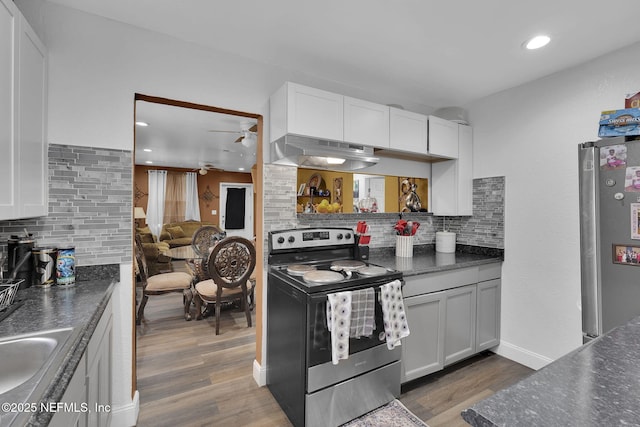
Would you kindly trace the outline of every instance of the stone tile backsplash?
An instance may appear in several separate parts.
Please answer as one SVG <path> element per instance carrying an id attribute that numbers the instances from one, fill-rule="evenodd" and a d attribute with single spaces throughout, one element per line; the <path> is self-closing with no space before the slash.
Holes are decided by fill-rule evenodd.
<path id="1" fill-rule="evenodd" d="M 360 214 L 295 214 L 297 183 L 297 168 L 288 166 L 265 165 L 265 190 L 265 231 L 289 228 L 312 226 L 345 227 L 354 228 L 358 220 L 366 220 L 369 225 L 372 238 L 370 246 L 376 248 L 395 246 L 395 233 L 393 226 L 398 218 L 398 214 L 387 213 L 366 215 Z M 416 213 L 403 214 L 403 218 L 420 221 L 421 226 L 414 240 L 415 245 L 435 244 L 435 232 L 446 228 L 457 233 L 457 244 L 504 249 L 504 213 L 505 177 L 475 178 L 473 185 L 473 217 L 442 217 Z"/>
<path id="2" fill-rule="evenodd" d="M 7 239 L 13 234 L 23 234 L 25 228 L 34 235 L 37 245 L 51 247 L 74 246 L 76 253 L 76 265 L 80 266 L 110 264 L 118 264 L 132 261 L 131 247 L 132 241 L 132 151 L 49 144 L 49 216 L 43 217 L 6 221 L 0 221 L 0 251 L 5 252 Z"/>
<path id="3" fill-rule="evenodd" d="M 76 250 L 76 262 L 78 266 L 117 264 L 132 261 L 131 247 L 132 225 L 132 151 L 49 144 L 49 215 L 45 217 L 5 221 L 0 221 L 0 252 L 6 252 L 6 241 L 12 234 L 22 234 L 25 228 L 33 234 L 39 246 L 74 246 Z M 354 227 L 359 219 L 366 219 L 372 236 L 371 247 L 376 248 L 395 246 L 395 232 L 392 228 L 398 218 L 398 214 L 359 215 L 355 214 L 296 214 L 297 171 L 295 167 L 266 164 L 264 168 L 264 232 L 302 226 Z M 445 227 L 458 234 L 457 243 L 465 245 L 504 249 L 504 211 L 505 177 L 474 179 L 473 198 L 474 215 L 470 217 L 437 217 L 424 214 L 404 214 L 404 218 L 420 221 L 421 227 L 415 239 L 415 245 L 435 243 L 435 232 Z"/>

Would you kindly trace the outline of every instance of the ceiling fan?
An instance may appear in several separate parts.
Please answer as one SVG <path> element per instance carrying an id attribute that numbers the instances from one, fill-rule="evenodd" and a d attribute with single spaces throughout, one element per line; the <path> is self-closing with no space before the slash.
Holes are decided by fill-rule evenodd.
<path id="1" fill-rule="evenodd" d="M 233 143 L 243 143 L 241 144 L 248 147 L 255 144 L 257 130 L 257 124 L 251 124 L 251 122 L 242 122 L 240 131 L 220 130 L 209 130 L 209 132 L 231 133 L 242 134 Z"/>
<path id="2" fill-rule="evenodd" d="M 205 175 L 207 174 L 209 170 L 219 171 L 223 171 L 223 169 L 218 168 L 214 165 L 210 163 L 199 162 L 199 166 L 201 167 L 192 170 L 197 171 L 201 175 Z"/>

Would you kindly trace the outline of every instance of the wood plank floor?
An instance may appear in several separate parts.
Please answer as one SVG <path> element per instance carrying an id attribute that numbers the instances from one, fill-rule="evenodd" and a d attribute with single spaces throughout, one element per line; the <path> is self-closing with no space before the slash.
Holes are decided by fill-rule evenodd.
<path id="1" fill-rule="evenodd" d="M 138 426 L 285 426 L 292 426 L 266 387 L 257 387 L 252 374 L 255 353 L 255 327 L 247 328 L 245 314 L 239 310 L 223 310 L 220 335 L 215 336 L 215 319 L 209 318 L 199 321 L 186 322 L 181 315 L 181 295 L 169 294 L 150 298 L 145 310 L 145 320 L 137 329 L 137 366 L 140 407 Z M 459 364 L 452 368 L 405 385 L 400 399 L 405 406 L 432 427 L 444 426 L 451 427 L 467 425 L 459 415 L 461 410 L 530 374 L 532 370 L 495 354 L 487 352 Z"/>

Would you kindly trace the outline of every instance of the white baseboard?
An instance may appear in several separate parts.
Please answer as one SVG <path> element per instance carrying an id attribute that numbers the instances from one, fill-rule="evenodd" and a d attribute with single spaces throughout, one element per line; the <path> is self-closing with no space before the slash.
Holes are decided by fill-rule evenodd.
<path id="1" fill-rule="evenodd" d="M 113 408 L 111 416 L 111 426 L 118 427 L 132 427 L 136 426 L 139 413 L 139 394 L 136 389 L 132 402 L 129 404 Z"/>
<path id="2" fill-rule="evenodd" d="M 266 369 L 263 368 L 257 361 L 258 360 L 254 360 L 253 367 L 253 377 L 256 383 L 261 387 L 266 385 Z"/>
<path id="3" fill-rule="evenodd" d="M 533 369 L 537 370 L 554 361 L 552 359 L 530 351 L 510 343 L 501 340 L 499 347 L 492 349 L 495 353 Z"/>

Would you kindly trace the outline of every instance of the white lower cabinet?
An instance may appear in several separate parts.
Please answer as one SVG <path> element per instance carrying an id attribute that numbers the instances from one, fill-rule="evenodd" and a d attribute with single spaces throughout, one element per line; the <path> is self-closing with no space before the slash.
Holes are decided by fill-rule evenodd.
<path id="1" fill-rule="evenodd" d="M 501 262 L 474 267 L 406 277 L 403 292 L 405 296 L 404 302 L 410 333 L 402 342 L 402 384 L 440 370 L 447 366 L 467 358 L 499 344 L 500 336 L 500 280 Z"/>
<path id="2" fill-rule="evenodd" d="M 111 380 L 112 316 L 111 302 L 109 303 L 100 321 L 88 346 L 87 373 L 86 379 L 87 401 L 90 411 L 87 413 L 88 417 L 88 426 L 95 427 L 106 427 L 110 425 L 111 413 L 111 391 L 112 387 Z"/>
<path id="3" fill-rule="evenodd" d="M 478 351 L 482 351 L 498 345 L 500 340 L 500 327 L 501 279 L 494 279 L 478 283 L 477 288 L 477 306 L 476 347 Z"/>
<path id="4" fill-rule="evenodd" d="M 476 284 L 470 285 L 452 289 L 446 291 L 446 312 L 444 345 L 444 365 L 446 366 L 473 355 L 476 351 Z"/>
<path id="5" fill-rule="evenodd" d="M 111 420 L 112 389 L 111 376 L 112 310 L 111 300 L 105 309 L 82 358 L 60 402 L 65 408 L 55 413 L 49 425 L 55 427 L 67 427 L 71 426 L 84 427 L 109 427 Z"/>
<path id="6" fill-rule="evenodd" d="M 442 369 L 444 365 L 444 336 L 446 292 L 436 292 L 404 299 L 404 303 L 407 320 L 410 325 L 420 325 L 420 327 L 410 327 L 410 336 L 405 338 L 401 346 L 402 350 L 402 374 L 403 382 L 412 380 Z"/>
<path id="7" fill-rule="evenodd" d="M 86 404 L 86 390 L 85 386 L 86 366 L 86 353 L 82 358 L 60 402 L 62 410 L 56 412 L 49 423 L 49 427 L 88 427 L 86 413 L 82 411 L 82 404 Z M 65 409 L 62 405 L 66 405 Z"/>

